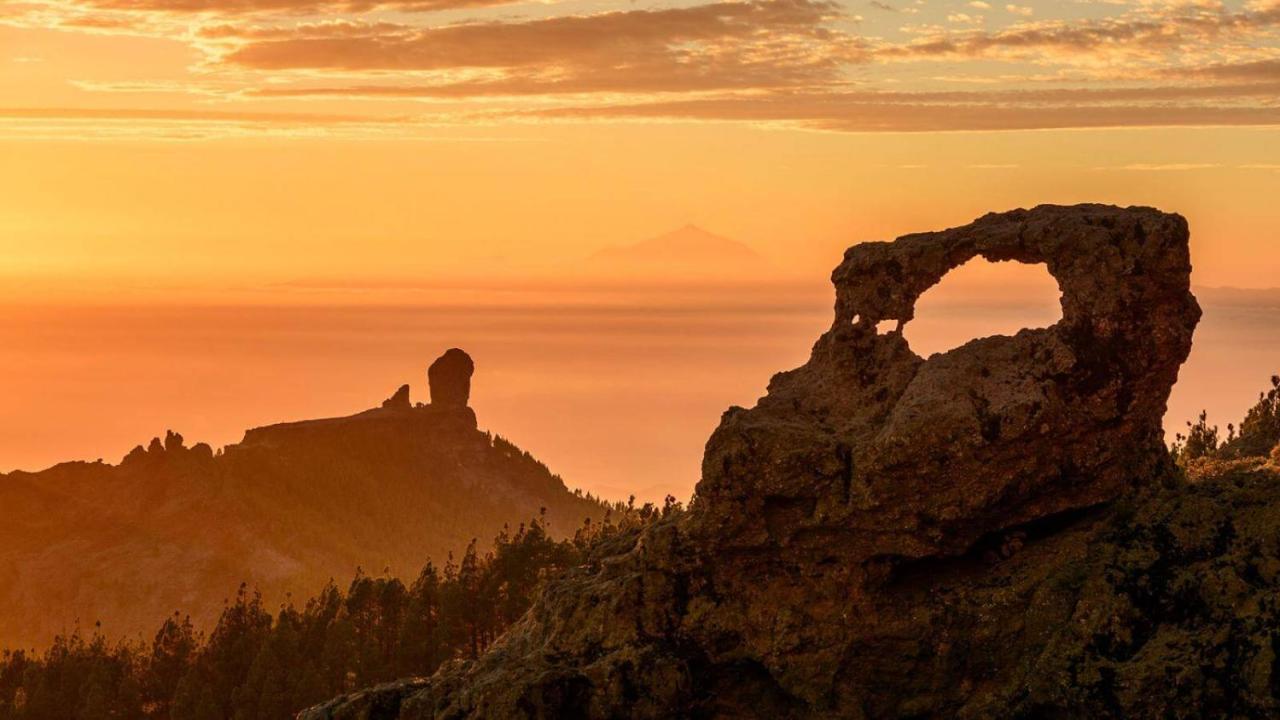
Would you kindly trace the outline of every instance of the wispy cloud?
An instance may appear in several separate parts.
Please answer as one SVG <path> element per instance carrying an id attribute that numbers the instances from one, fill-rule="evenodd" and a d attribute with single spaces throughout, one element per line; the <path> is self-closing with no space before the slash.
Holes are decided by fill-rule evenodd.
<path id="1" fill-rule="evenodd" d="M 187 43 L 201 58 L 185 80 L 74 78 L 71 85 L 85 92 L 139 94 L 197 103 L 221 100 L 276 109 L 288 101 L 317 97 L 355 107 L 431 100 L 450 107 L 438 121 L 665 120 L 749 122 L 838 131 L 999 130 L 1130 126 L 1269 125 L 1280 123 L 1280 0 L 1253 0 L 1233 9 L 1215 1 L 1177 2 L 1139 0 L 1081 18 L 1045 17 L 1042 5 L 967 2 L 936 6 L 912 0 L 872 0 L 866 21 L 835 0 L 724 0 L 666 7 L 621 6 L 596 12 L 552 5 L 532 13 L 480 12 L 505 0 L 30 0 L 21 9 L 0 9 L 0 22 L 100 34 L 141 34 Z M 888 32 L 862 34 L 863 24 L 896 23 L 899 15 L 924 9 L 927 21 Z M 464 8 L 480 14 L 468 20 L 441 20 L 427 11 Z M 962 80 L 981 89 L 940 90 Z"/>
<path id="2" fill-rule="evenodd" d="M 247 31 L 238 35 L 245 43 L 224 57 L 226 63 L 259 70 L 320 69 L 351 71 L 434 71 L 467 68 L 501 69 L 507 73 L 493 80 L 500 89 L 529 84 L 553 91 L 699 89 L 722 87 L 769 87 L 832 79 L 840 64 L 856 57 L 856 43 L 824 25 L 841 12 L 835 4 L 813 0 L 755 0 L 751 2 L 726 2 L 662 10 L 635 10 L 514 22 L 473 23 L 435 27 L 326 25 Z M 233 31 L 218 30 L 225 37 Z"/>
<path id="3" fill-rule="evenodd" d="M 258 14 L 267 12 L 308 13 L 326 12 L 335 13 L 364 13 L 383 10 L 407 12 L 420 12 L 487 7 L 512 3 L 518 0 L 80 0 L 79 5 L 89 8 L 122 11 L 162 11 L 176 13 L 231 15 Z"/>
<path id="4" fill-rule="evenodd" d="M 885 45 L 875 52 L 879 57 L 889 59 L 918 59 L 944 57 L 992 57 L 1044 63 L 1102 56 L 1152 57 L 1229 36 L 1238 39 L 1255 35 L 1280 23 L 1280 3 L 1269 0 L 1236 12 L 1227 11 L 1220 3 L 1147 4 L 1120 16 L 1086 20 L 1051 20 L 1022 23 L 995 31 L 942 29 L 927 33 L 911 43 Z"/>
<path id="5" fill-rule="evenodd" d="M 895 102 L 888 98 L 878 101 L 857 94 L 821 93 L 789 93 L 760 96 L 548 109 L 536 112 L 539 116 L 559 118 L 676 118 L 702 120 L 728 120 L 782 124 L 829 131 L 872 132 L 988 131 L 1124 127 L 1237 125 L 1244 126 L 1280 125 L 1280 107 L 1262 106 L 1143 105 L 1123 104 L 1110 105 L 970 103 L 960 104 Z"/>
<path id="6" fill-rule="evenodd" d="M 1097 169 L 1128 171 L 1155 172 L 1164 172 L 1168 171 L 1177 172 L 1221 168 L 1221 164 L 1207 163 L 1171 163 L 1157 164 L 1138 163 L 1112 167 L 1103 166 Z"/>
<path id="7" fill-rule="evenodd" d="M 34 140 L 84 140 L 88 141 L 148 139 L 179 142 L 266 135 L 279 138 L 332 137 L 364 138 L 429 139 L 432 127 L 421 119 L 409 117 L 315 113 L 283 113 L 239 111 L 143 109 L 114 108 L 110 109 L 52 108 L 0 108 L 0 138 Z"/>

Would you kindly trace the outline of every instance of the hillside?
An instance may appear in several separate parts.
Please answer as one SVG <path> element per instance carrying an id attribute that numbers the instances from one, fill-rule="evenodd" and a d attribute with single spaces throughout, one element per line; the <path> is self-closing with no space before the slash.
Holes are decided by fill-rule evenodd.
<path id="1" fill-rule="evenodd" d="M 707 443 L 702 479 L 689 510 L 599 544 L 585 563 L 547 586 L 522 620 L 477 660 L 446 665 L 433 675 L 352 693 L 299 715 L 303 720 L 534 717 L 613 718 L 1137 718 L 1274 717 L 1280 710 L 1280 665 L 1276 661 L 1280 548 L 1274 529 L 1280 516 L 1280 454 L 1217 460 L 1212 428 L 1192 427 L 1195 441 L 1170 452 L 1160 428 L 1169 392 L 1190 349 L 1201 311 L 1190 289 L 1189 231 L 1184 218 L 1150 209 L 1084 205 L 992 213 L 967 226 L 851 247 L 834 273 L 836 314 L 804 366 L 773 376 L 767 396 L 752 408 L 730 408 Z M 924 360 L 901 337 L 922 293 L 974 256 L 1044 264 L 1063 288 L 1063 320 L 1050 327 L 981 339 Z M 1263 396 L 1245 424 L 1250 446 L 1276 445 L 1280 389 Z M 1244 450 L 1229 428 L 1226 454 Z M 1174 461 L 1194 458 L 1189 473 Z"/>
<path id="2" fill-rule="evenodd" d="M 415 573 L 428 558 L 443 562 L 449 553 L 459 554 L 473 538 L 490 539 L 505 524 L 515 527 L 544 509 L 552 536 L 570 537 L 586 518 L 604 514 L 599 502 L 571 493 L 545 466 L 506 440 L 478 430 L 475 414 L 466 404 L 471 370 L 468 357 L 461 367 L 444 361 L 432 367 L 432 404 L 412 404 L 407 385 L 381 406 L 348 417 L 288 423 L 249 430 L 242 441 L 215 452 L 204 443 L 190 446 L 175 432 L 132 451 L 118 464 L 69 462 L 41 472 L 0 474 L 0 635 L 0 646 L 44 646 L 57 632 L 101 622 L 111 636 L 154 633 L 157 621 L 177 610 L 191 614 L 199 626 L 209 627 L 242 581 L 262 590 L 268 604 L 316 594 L 330 578 L 346 578 L 359 566 L 370 572 Z"/>

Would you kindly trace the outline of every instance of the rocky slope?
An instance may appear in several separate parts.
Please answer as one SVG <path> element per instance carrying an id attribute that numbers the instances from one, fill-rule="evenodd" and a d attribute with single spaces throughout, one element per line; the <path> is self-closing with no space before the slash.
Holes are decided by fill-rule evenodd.
<path id="1" fill-rule="evenodd" d="M 572 493 L 546 467 L 513 445 L 478 430 L 475 415 L 468 405 L 472 360 L 456 349 L 445 355 L 430 374 L 434 403 L 413 405 L 406 385 L 379 407 L 349 417 L 289 423 L 249 430 L 242 441 L 216 454 L 204 443 L 190 447 L 174 433 L 130 452 L 120 464 L 66 463 L 42 472 L 0 474 L 0 647 L 45 646 L 54 633 L 101 620 L 108 637 L 151 632 L 175 609 L 191 614 L 207 628 L 242 581 L 262 590 L 270 603 L 314 595 L 333 576 L 344 580 L 359 567 L 376 574 L 386 568 L 409 575 L 430 558 L 442 563 L 449 552 L 460 553 L 473 538 L 490 539 L 504 524 L 517 525 L 545 508 L 553 534 L 570 536 L 586 518 L 602 516 L 601 505 Z"/>
<path id="2" fill-rule="evenodd" d="M 371 689 L 302 713 L 304 720 L 359 718 L 969 717 L 974 718 L 1267 716 L 1280 712 L 1280 609 L 1275 599 L 1280 573 L 1280 476 L 1264 458 L 1222 465 L 1186 481 L 1163 444 L 1160 419 L 1200 314 L 1189 288 L 1188 230 L 1184 219 L 1146 208 L 1041 207 L 985 217 L 966 227 L 852 247 L 835 273 L 836 316 L 804 367 L 774 377 L 767 396 L 751 409 L 731 408 L 707 444 L 702 480 L 690 510 L 597 547 L 590 562 L 549 585 L 528 615 L 479 661 L 454 663 L 433 676 Z M 1045 264 L 1063 289 L 1063 319 L 1051 328 L 980 340 L 926 360 L 915 355 L 900 335 L 919 295 L 951 269 L 976 256 Z"/>

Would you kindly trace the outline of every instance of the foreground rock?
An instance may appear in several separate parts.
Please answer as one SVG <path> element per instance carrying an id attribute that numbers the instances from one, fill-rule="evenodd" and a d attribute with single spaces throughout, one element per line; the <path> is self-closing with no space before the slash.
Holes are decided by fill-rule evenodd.
<path id="1" fill-rule="evenodd" d="M 815 702 L 794 696 L 757 659 L 730 651 L 717 658 L 696 642 L 699 622 L 724 613 L 710 606 L 731 601 L 708 582 L 707 560 L 686 564 L 653 541 L 672 537 L 674 522 L 599 551 L 593 563 L 559 580 L 506 639 L 476 662 L 450 665 L 433 677 L 380 686 L 303 713 L 302 718 L 832 718 L 1253 718 L 1276 717 L 1280 710 L 1276 642 L 1280 629 L 1277 590 L 1280 585 L 1280 472 L 1273 466 L 1215 476 L 1200 483 L 1153 489 L 1112 505 L 1020 530 L 1015 538 L 993 538 L 963 557 L 896 566 L 848 619 L 844 653 L 823 672 L 831 693 Z M 836 582 L 813 573 L 807 581 L 827 591 L 811 598 L 812 613 L 855 610 L 835 596 Z M 778 616 L 777 645 L 799 652 L 806 647 L 794 634 L 799 623 Z"/>
<path id="2" fill-rule="evenodd" d="M 378 688 L 304 712 L 303 718 L 708 717 L 1176 717 L 1273 714 L 1280 685 L 1276 591 L 1280 565 L 1280 485 L 1273 469 L 1262 464 L 1230 469 L 1191 487 L 1182 483 L 1163 443 L 1161 423 L 1168 395 L 1189 348 L 1200 311 L 1189 291 L 1188 234 L 1183 219 L 1146 208 L 1046 207 L 985 217 L 967 227 L 853 247 L 835 273 L 837 314 L 804 367 L 777 376 L 755 409 L 730 409 L 709 442 L 692 509 L 597 547 L 591 563 L 550 584 L 531 612 L 480 660 L 449 665 L 432 678 Z M 900 334 L 919 296 L 947 272 L 979 254 L 991 260 L 1043 261 L 1063 289 L 1063 319 L 1051 328 L 980 340 L 926 360 L 915 355 Z M 890 333 L 875 330 L 885 319 L 899 321 Z"/>

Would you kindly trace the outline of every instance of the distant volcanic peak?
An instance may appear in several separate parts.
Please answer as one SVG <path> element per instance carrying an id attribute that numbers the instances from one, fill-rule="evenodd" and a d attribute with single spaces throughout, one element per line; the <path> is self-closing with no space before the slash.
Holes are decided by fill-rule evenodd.
<path id="1" fill-rule="evenodd" d="M 607 248 L 598 252 L 589 259 L 593 264 L 617 271 L 651 271 L 660 270 L 711 275 L 729 271 L 763 271 L 768 269 L 769 263 L 751 247 L 742 242 L 712 233 L 692 224 L 688 224 L 678 229 L 634 244 Z"/>
<path id="2" fill-rule="evenodd" d="M 739 258 L 744 260 L 757 261 L 763 260 L 754 250 L 744 243 L 712 233 L 692 224 L 687 224 L 678 229 L 648 240 L 623 248 L 643 252 L 679 252 L 691 254 L 700 253 L 714 254 L 722 258 Z"/>
<path id="3" fill-rule="evenodd" d="M 453 348 L 446 352 L 428 368 L 428 378 L 432 405 L 438 407 L 464 408 L 468 406 L 472 374 L 475 366 L 471 357 L 464 350 Z"/>

